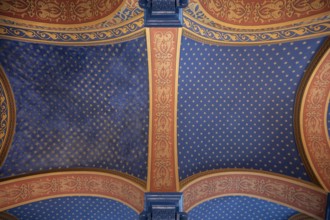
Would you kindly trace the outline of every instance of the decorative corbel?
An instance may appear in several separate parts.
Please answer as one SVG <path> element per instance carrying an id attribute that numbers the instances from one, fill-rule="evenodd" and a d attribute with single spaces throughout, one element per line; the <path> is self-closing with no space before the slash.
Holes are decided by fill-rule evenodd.
<path id="1" fill-rule="evenodd" d="M 144 9 L 145 27 L 182 27 L 183 23 L 182 14 L 182 9 L 188 5 L 189 0 L 139 0 L 140 7 Z"/>

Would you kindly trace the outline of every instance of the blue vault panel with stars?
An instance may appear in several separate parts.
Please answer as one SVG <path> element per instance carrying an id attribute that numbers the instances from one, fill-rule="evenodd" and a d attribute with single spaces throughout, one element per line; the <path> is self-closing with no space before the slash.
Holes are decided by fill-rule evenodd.
<path id="1" fill-rule="evenodd" d="M 206 170 L 229 168 L 242 168 L 264 170 L 309 180 L 297 149 L 294 136 L 293 121 L 293 112 L 296 92 L 301 78 L 309 62 L 324 40 L 323 38 L 273 45 L 266 45 L 246 47 L 232 46 L 215 46 L 203 44 L 184 37 L 182 41 L 179 77 L 178 128 L 179 175 L 181 179 Z"/>
<path id="2" fill-rule="evenodd" d="M 108 219 L 106 220 L 131 219 L 138 219 L 138 214 L 134 210 L 127 206 L 119 202 L 109 199 L 93 197 L 64 197 L 62 198 L 57 198 L 45 200 L 40 201 L 21 206 L 8 210 L 7 212 L 14 215 L 19 219 L 30 220 L 69 220 L 67 219 L 73 220 L 88 219 L 101 220 Z"/>
<path id="3" fill-rule="evenodd" d="M 99 168 L 115 170 L 127 173 L 146 181 L 147 165 L 148 129 L 149 102 L 148 85 L 147 55 L 145 37 L 124 43 L 111 45 L 80 47 L 56 46 L 1 40 L 0 47 L 0 61 L 9 79 L 14 93 L 17 110 L 17 124 L 13 143 L 6 160 L 0 171 L 0 177 L 3 177 L 31 172 L 65 168 Z"/>
<path id="4" fill-rule="evenodd" d="M 189 217 L 189 220 L 249 220 L 253 219 L 264 220 L 287 220 L 292 216 L 298 213 L 298 212 L 292 209 L 278 204 L 255 198 L 244 196 L 228 196 L 210 200 L 199 205 L 194 208 L 188 213 Z"/>

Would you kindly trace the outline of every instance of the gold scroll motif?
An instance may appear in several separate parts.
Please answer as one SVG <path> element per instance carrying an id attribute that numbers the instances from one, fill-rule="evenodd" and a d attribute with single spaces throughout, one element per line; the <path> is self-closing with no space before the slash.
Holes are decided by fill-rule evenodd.
<path id="1" fill-rule="evenodd" d="M 109 19 L 108 19 L 104 22 L 101 24 L 105 27 L 112 27 L 110 26 L 121 24 L 139 16 L 143 16 L 143 10 L 139 7 L 138 2 L 138 0 L 124 0 L 124 4 L 116 14 L 114 14 L 113 18 Z"/>
<path id="2" fill-rule="evenodd" d="M 10 0 L 2 0 L 0 3 L 0 12 L 5 13 L 9 15 L 17 18 L 30 20 L 34 20 L 42 22 L 61 23 L 65 24 L 70 23 L 80 23 L 90 21 L 106 16 L 111 13 L 121 4 L 123 0 L 73 0 L 69 1 L 57 0 L 18 0 L 14 1 Z"/>
<path id="3" fill-rule="evenodd" d="M 0 38 L 8 39 L 13 40 L 19 40 L 31 42 L 39 42 L 55 44 L 78 45 L 92 45 L 108 43 L 117 43 L 127 41 L 139 37 L 143 34 L 143 18 L 139 18 L 139 19 L 131 22 L 131 23 L 115 28 L 110 28 L 107 30 L 102 31 L 98 31 L 74 32 L 58 32 L 44 31 L 34 30 L 19 28 L 0 26 Z"/>
<path id="4" fill-rule="evenodd" d="M 280 21 L 285 21 L 289 19 L 300 18 L 321 10 L 325 8 L 330 8 L 330 3 L 326 0 L 276 0 L 254 1 L 230 0 L 200 0 L 201 5 L 214 17 L 219 20 L 224 21 L 230 21 L 234 23 L 240 24 L 249 23 L 255 23 L 254 25 L 277 22 Z"/>

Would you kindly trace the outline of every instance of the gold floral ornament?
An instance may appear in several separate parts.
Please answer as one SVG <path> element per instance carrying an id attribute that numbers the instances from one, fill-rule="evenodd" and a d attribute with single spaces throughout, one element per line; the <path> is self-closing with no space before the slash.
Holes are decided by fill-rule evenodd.
<path id="1" fill-rule="evenodd" d="M 15 121 L 16 115 L 14 97 L 8 80 L 1 66 L 0 68 L 0 115 L 0 166 L 2 165 L 5 160 L 6 156 L 11 145 L 15 127 Z"/>

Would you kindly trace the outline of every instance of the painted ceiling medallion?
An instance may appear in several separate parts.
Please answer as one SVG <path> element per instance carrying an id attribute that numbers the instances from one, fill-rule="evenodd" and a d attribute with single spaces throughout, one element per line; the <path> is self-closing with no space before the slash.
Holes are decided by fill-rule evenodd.
<path id="1" fill-rule="evenodd" d="M 299 0 L 291 1 L 293 0 L 270 0 L 262 1 L 254 0 L 250 1 L 244 0 L 199 0 L 200 3 L 204 10 L 214 18 L 220 21 L 231 24 L 240 25 L 258 26 L 259 25 L 268 25 L 291 21 L 328 12 L 330 10 L 330 6 L 326 0 L 307 0 L 303 1 Z"/>
<path id="2" fill-rule="evenodd" d="M 29 21 L 42 22 L 60 24 L 77 24 L 85 22 L 90 22 L 104 17 L 116 11 L 123 2 L 123 0 L 52 0 L 29 0 L 31 1 L 21 0 L 16 1 L 8 0 L 4 0 L 0 2 L 0 14 L 14 18 L 29 20 Z"/>
<path id="3" fill-rule="evenodd" d="M 9 82 L 1 66 L 0 68 L 0 109 L 1 113 L 0 120 L 0 166 L 2 165 L 5 159 L 9 149 L 11 145 L 12 138 L 14 133 L 15 123 L 15 106 L 13 93 L 10 86 Z"/>

